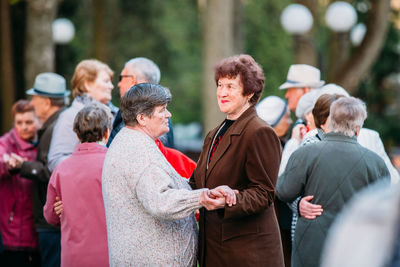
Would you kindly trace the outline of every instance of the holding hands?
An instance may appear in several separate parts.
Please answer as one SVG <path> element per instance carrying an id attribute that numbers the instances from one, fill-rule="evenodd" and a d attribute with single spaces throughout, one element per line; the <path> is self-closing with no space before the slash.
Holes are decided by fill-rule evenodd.
<path id="1" fill-rule="evenodd" d="M 205 191 L 202 192 L 200 199 L 200 204 L 208 210 L 213 210 L 225 207 L 225 203 L 226 204 L 231 207 L 231 206 L 236 204 L 236 196 L 239 192 L 238 190 L 234 190 L 229 187 L 230 186 L 222 185 L 224 186 L 219 186 L 213 189 Z"/>

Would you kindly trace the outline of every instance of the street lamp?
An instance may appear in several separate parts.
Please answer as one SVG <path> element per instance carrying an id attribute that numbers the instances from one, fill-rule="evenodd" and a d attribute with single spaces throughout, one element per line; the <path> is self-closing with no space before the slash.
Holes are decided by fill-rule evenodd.
<path id="1" fill-rule="evenodd" d="M 353 27 L 350 33 L 350 38 L 353 45 L 356 46 L 360 45 L 366 33 L 366 31 L 367 29 L 365 24 L 363 23 L 359 23 Z"/>
<path id="2" fill-rule="evenodd" d="M 311 12 L 304 5 L 296 4 L 291 4 L 284 9 L 281 15 L 281 24 L 286 31 L 294 36 L 295 48 L 295 53 L 296 63 L 303 63 L 312 65 L 316 65 L 315 54 L 318 53 L 318 66 L 323 74 L 323 67 L 322 56 L 319 49 L 315 44 L 312 38 L 308 33 L 312 27 L 313 19 Z M 349 51 L 349 30 L 353 27 L 357 20 L 357 14 L 353 6 L 346 2 L 341 1 L 337 1 L 328 6 L 325 15 L 325 20 L 328 27 L 335 32 L 335 38 L 330 43 L 331 46 L 329 67 L 328 69 L 330 73 L 334 73 L 337 69 L 347 59 Z M 354 36 L 360 43 L 363 37 L 362 26 L 358 26 L 355 30 Z"/>
<path id="3" fill-rule="evenodd" d="M 293 34 L 304 34 L 310 30 L 313 24 L 313 18 L 311 12 L 304 5 L 298 4 L 291 4 L 286 7 L 283 11 L 280 18 L 283 27 L 288 33 Z"/>
<path id="4" fill-rule="evenodd" d="M 330 29 L 336 32 L 347 32 L 353 27 L 357 20 L 357 14 L 353 6 L 346 2 L 341 1 L 337 1 L 329 5 L 325 14 L 325 20 L 327 24 Z"/>
<path id="5" fill-rule="evenodd" d="M 54 43 L 59 44 L 66 44 L 70 42 L 74 37 L 75 33 L 75 29 L 73 23 L 69 20 L 65 18 L 58 18 L 52 23 L 53 39 Z"/>
<path id="6" fill-rule="evenodd" d="M 312 39 L 308 38 L 306 35 L 312 27 L 313 23 L 313 17 L 311 13 L 306 6 L 299 4 L 291 4 L 286 7 L 283 11 L 280 18 L 281 23 L 284 29 L 289 33 L 293 35 L 294 53 L 296 63 L 302 63 L 312 65 L 316 65 L 315 46 Z"/>

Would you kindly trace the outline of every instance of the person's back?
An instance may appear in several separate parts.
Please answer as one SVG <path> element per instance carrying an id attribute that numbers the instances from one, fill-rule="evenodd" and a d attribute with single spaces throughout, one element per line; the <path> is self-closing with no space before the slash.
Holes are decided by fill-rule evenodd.
<path id="1" fill-rule="evenodd" d="M 63 204 L 63 212 L 60 219 L 62 236 L 61 238 L 62 248 L 61 261 L 63 266 L 108 266 L 107 241 L 104 205 L 102 195 L 101 180 L 102 168 L 106 152 L 106 148 L 96 143 L 85 143 L 79 145 L 74 153 L 60 164 L 55 170 L 53 175 L 56 179 L 52 179 L 49 186 L 55 188 L 58 195 L 62 200 Z M 44 210 L 49 209 L 52 213 L 52 207 L 45 207 Z M 47 220 L 48 215 L 44 214 Z"/>
<path id="2" fill-rule="evenodd" d="M 358 144 L 355 137 L 351 138 L 338 133 L 328 133 L 322 141 L 299 149 L 295 151 L 287 166 L 287 171 L 282 176 L 291 177 L 290 181 L 304 185 L 291 187 L 289 181 L 278 186 L 278 195 L 283 201 L 293 201 L 297 195 L 296 188 L 302 188 L 302 195 L 314 195 L 313 203 L 317 203 L 324 207 L 324 212 L 314 220 L 310 220 L 300 217 L 297 223 L 293 248 L 294 252 L 292 259 L 293 266 L 318 266 L 320 254 L 327 232 L 335 217 L 345 204 L 356 192 L 380 179 L 390 179 L 389 173 L 383 160 L 376 154 Z"/>
<path id="3" fill-rule="evenodd" d="M 48 185 L 46 203 L 43 209 L 44 216 L 48 223 L 55 225 L 61 225 L 61 266 L 108 266 L 108 250 L 105 213 L 102 191 L 102 185 L 101 180 L 104 161 L 107 149 L 104 145 L 107 139 L 111 125 L 111 114 L 102 104 L 93 104 L 83 108 L 76 116 L 74 122 L 74 130 L 80 142 L 75 149 L 71 156 L 60 163 L 53 172 Z"/>

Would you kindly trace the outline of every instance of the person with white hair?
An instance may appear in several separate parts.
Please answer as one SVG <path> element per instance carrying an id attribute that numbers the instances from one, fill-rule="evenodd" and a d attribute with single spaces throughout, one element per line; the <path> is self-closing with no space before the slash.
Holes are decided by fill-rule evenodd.
<path id="1" fill-rule="evenodd" d="M 315 202 L 321 204 L 324 208 L 324 212 L 316 220 L 310 220 L 300 217 L 297 223 L 295 234 L 292 257 L 292 267 L 303 266 L 311 267 L 319 266 L 321 254 L 326 235 L 336 215 L 352 196 L 361 189 L 379 180 L 389 181 L 390 174 L 383 160 L 375 153 L 361 146 L 356 140 L 367 114 L 365 104 L 360 100 L 353 97 L 342 97 L 332 103 L 330 110 L 330 118 L 329 125 L 331 132 L 327 133 L 320 142 L 302 147 L 295 151 L 289 160 L 286 171 L 277 180 L 277 195 L 282 201 L 291 202 L 301 195 L 314 196 Z"/>

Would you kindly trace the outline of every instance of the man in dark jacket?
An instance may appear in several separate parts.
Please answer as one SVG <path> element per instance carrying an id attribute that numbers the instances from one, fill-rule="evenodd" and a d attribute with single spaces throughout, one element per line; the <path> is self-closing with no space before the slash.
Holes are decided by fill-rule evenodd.
<path id="1" fill-rule="evenodd" d="M 34 208 L 35 226 L 39 235 L 39 241 L 42 266 L 60 266 L 60 258 L 61 248 L 60 241 L 61 237 L 59 228 L 54 227 L 48 224 L 43 216 L 43 207 L 46 202 L 47 187 L 51 174 L 48 168 L 48 153 L 54 126 L 60 113 L 64 109 L 66 97 L 71 93 L 66 90 L 66 80 L 61 76 L 54 73 L 40 73 L 35 79 L 34 86 L 25 93 L 32 96 L 31 103 L 34 107 L 36 115 L 43 124 L 41 128 L 38 132 L 38 147 L 36 161 L 25 161 L 21 159 L 17 159 L 21 176 L 25 178 L 32 179 L 34 183 L 34 192 L 33 196 Z"/>
<path id="2" fill-rule="evenodd" d="M 324 210 L 321 216 L 311 220 L 300 217 L 296 226 L 291 263 L 293 267 L 312 267 L 320 266 L 320 259 L 323 246 L 328 231 L 333 221 L 342 208 L 353 195 L 363 188 L 379 180 L 385 180 L 390 183 L 390 174 L 383 160 L 375 153 L 357 143 L 357 138 L 366 116 L 366 109 L 364 104 L 358 99 L 351 97 L 344 97 L 332 103 L 330 111 L 330 132 L 325 135 L 321 142 L 302 147 L 295 151 L 290 158 L 285 171 L 278 179 L 276 188 L 278 197 L 284 202 L 291 202 L 300 196 L 314 196 L 312 202 L 321 205 Z"/>
<path id="3" fill-rule="evenodd" d="M 147 83 L 158 84 L 161 76 L 159 67 L 151 60 L 147 58 L 142 57 L 138 57 L 130 60 L 126 62 L 124 68 L 119 76 L 119 81 L 118 86 L 120 90 L 120 95 L 121 97 L 132 87 L 137 84 L 142 83 Z M 109 147 L 116 134 L 124 127 L 120 110 L 118 112 L 113 123 L 113 129 L 108 140 L 107 147 Z M 170 118 L 169 121 L 168 119 L 170 131 L 166 134 L 159 138 L 166 147 L 174 148 L 174 143 L 172 126 Z"/>

